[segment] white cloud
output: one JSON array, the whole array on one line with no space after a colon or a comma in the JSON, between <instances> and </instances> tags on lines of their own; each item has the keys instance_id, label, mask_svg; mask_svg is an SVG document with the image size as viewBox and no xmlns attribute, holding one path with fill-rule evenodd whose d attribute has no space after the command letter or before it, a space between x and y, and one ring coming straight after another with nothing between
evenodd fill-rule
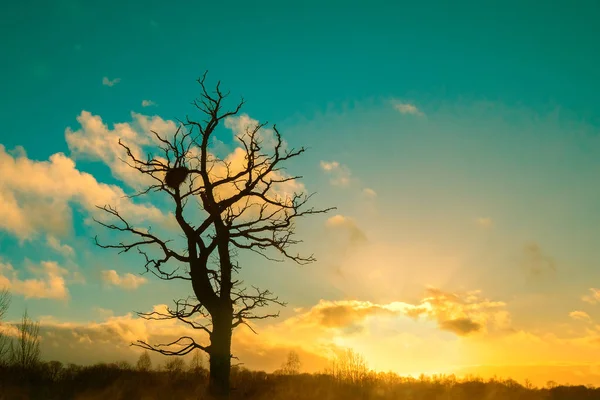
<instances>
[{"instance_id":1,"label":"white cloud","mask_svg":"<svg viewBox=\"0 0 600 400\"><path fill-rule=\"evenodd\" d=\"M591 294L583 296L582 299L583 301L591 304L595 304L600 302L600 289L594 288L590 288L589 290Z\"/></svg>"},{"instance_id":2,"label":"white cloud","mask_svg":"<svg viewBox=\"0 0 600 400\"><path fill-rule=\"evenodd\" d=\"M323 170L326 171L332 171L338 168L339 168L340 164L336 161L329 162L323 161L321 161L320 165Z\"/></svg>"},{"instance_id":3,"label":"white cloud","mask_svg":"<svg viewBox=\"0 0 600 400\"><path fill-rule=\"evenodd\" d=\"M137 288L148 281L146 278L129 273L126 273L120 276L115 270L103 270L102 273L102 278L105 283L123 288L124 289L132 290Z\"/></svg>"},{"instance_id":4,"label":"white cloud","mask_svg":"<svg viewBox=\"0 0 600 400\"><path fill-rule=\"evenodd\" d=\"M236 137L236 142L241 143L237 137L244 138L248 140L247 136L249 131L251 132L258 126L259 121L250 117L248 114L243 113L238 116L234 116L226 118L224 124L226 128L231 129ZM261 146L265 151L270 151L277 145L277 140L274 129L263 127L256 132L256 139L262 144ZM287 143L282 139L281 149L284 150L287 148Z\"/></svg>"},{"instance_id":5,"label":"white cloud","mask_svg":"<svg viewBox=\"0 0 600 400\"><path fill-rule=\"evenodd\" d=\"M335 186L346 186L350 183L351 173L347 166L343 165L336 161L321 161L320 163L321 169L332 177L330 183Z\"/></svg>"},{"instance_id":6,"label":"white cloud","mask_svg":"<svg viewBox=\"0 0 600 400\"><path fill-rule=\"evenodd\" d=\"M154 102L150 100L143 100L142 102L142 106L145 107L155 106L158 105Z\"/></svg>"},{"instance_id":7,"label":"white cloud","mask_svg":"<svg viewBox=\"0 0 600 400\"><path fill-rule=\"evenodd\" d=\"M393 101L393 107L398 111L403 114L409 114L413 115L422 116L425 114L414 105L409 103L405 103L397 101Z\"/></svg>"},{"instance_id":8,"label":"white cloud","mask_svg":"<svg viewBox=\"0 0 600 400\"><path fill-rule=\"evenodd\" d=\"M111 87L115 85L121 81L121 79L119 78L112 79L112 80L107 77L103 77L102 82L103 85Z\"/></svg>"},{"instance_id":9,"label":"white cloud","mask_svg":"<svg viewBox=\"0 0 600 400\"><path fill-rule=\"evenodd\" d=\"M66 285L65 278L69 273L69 271L59 266L56 262L50 261L42 261L39 266L30 266L30 271L34 277L27 279L19 279L19 272L11 264L0 262L0 287L5 287L15 294L23 295L26 298L41 298L65 300L69 298L69 293Z\"/></svg>"},{"instance_id":10,"label":"white cloud","mask_svg":"<svg viewBox=\"0 0 600 400\"><path fill-rule=\"evenodd\" d=\"M70 257L74 255L74 249L70 246L66 244L62 244L59 239L52 235L47 235L46 240L47 238L47 245L54 250L61 254L65 256Z\"/></svg>"}]
</instances>

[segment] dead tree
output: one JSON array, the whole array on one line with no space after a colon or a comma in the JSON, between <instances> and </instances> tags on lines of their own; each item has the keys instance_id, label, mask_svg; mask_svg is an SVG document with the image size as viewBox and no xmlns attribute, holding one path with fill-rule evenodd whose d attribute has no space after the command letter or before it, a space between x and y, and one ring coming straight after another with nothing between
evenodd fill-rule
<instances>
[{"instance_id":1,"label":"dead tree","mask_svg":"<svg viewBox=\"0 0 600 400\"><path fill-rule=\"evenodd\" d=\"M40 361L40 351L39 322L33 322L25 309L21 323L17 325L18 333L16 340L10 342L10 359L12 364L24 370L29 370L36 367Z\"/></svg>"},{"instance_id":2,"label":"dead tree","mask_svg":"<svg viewBox=\"0 0 600 400\"><path fill-rule=\"evenodd\" d=\"M170 343L155 345L139 341L136 345L167 355L186 355L198 348L209 354L210 372L209 390L217 398L227 397L230 389L229 378L232 357L231 350L232 330L241 325L251 320L275 317L278 313L256 314L257 309L271 304L284 305L269 291L253 286L249 288L235 276L240 267L235 257L236 252L248 250L260 254L268 260L282 261L288 259L300 264L313 262L316 258L292 253L289 247L301 241L294 237L295 222L299 217L326 212L334 208L317 209L306 206L312 194L286 193L281 188L295 182L302 177L285 175L282 164L304 153L305 148L288 149L275 125L269 130L264 122L248 128L236 137L244 154L243 161L236 165L233 161L219 158L211 152L210 145L216 129L226 118L236 116L244 104L243 98L232 110L223 111L223 103L228 94L221 91L219 81L214 92L209 92L205 85L206 72L198 81L202 95L192 103L205 117L200 121L186 117L170 138L155 132L160 155L149 154L146 160L136 156L127 144L120 142L127 157L124 161L141 173L153 177L154 183L133 197L155 192L165 193L172 202L175 217L185 242L181 251L174 248L174 243L148 230L136 228L114 207L107 205L100 208L111 216L114 222L95 221L107 228L133 236L133 240L110 244L97 243L100 247L115 249L125 252L135 249L144 257L145 270L164 280L186 280L191 282L193 296L175 301L175 308L165 312L137 313L145 319L178 319L209 337L204 343L190 336L181 337ZM149 253L151 247L158 251L158 258Z\"/></svg>"},{"instance_id":3,"label":"dead tree","mask_svg":"<svg viewBox=\"0 0 600 400\"><path fill-rule=\"evenodd\" d=\"M0 289L0 322L1 322L10 305L12 297L10 291L6 288L2 288L4 289ZM11 340L9 336L0 330L0 365L7 361L6 357L9 353Z\"/></svg>"}]
</instances>

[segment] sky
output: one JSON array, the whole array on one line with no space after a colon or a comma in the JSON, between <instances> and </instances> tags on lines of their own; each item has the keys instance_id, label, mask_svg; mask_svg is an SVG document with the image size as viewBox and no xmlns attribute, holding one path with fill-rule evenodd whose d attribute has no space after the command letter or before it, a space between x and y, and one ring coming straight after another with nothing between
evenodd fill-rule
<instances>
[{"instance_id":1,"label":"sky","mask_svg":"<svg viewBox=\"0 0 600 400\"><path fill-rule=\"evenodd\" d=\"M17 321L24 310L41 323L43 358L84 364L137 359L140 353L128 344L138 339L156 341L186 333L185 326L140 320L134 312L157 309L191 293L191 287L142 275L142 259L95 247L93 237L112 238L93 221L97 205L114 204L140 223L168 229L170 210L167 202L122 198L143 183L119 161L118 137L147 147L151 128L167 135L175 129L177 119L195 115L190 102L200 94L196 79L208 70L208 83L230 89L232 103L242 96L247 101L240 117L229 120L218 132L224 155L235 151L233 136L244 122L274 122L290 147L306 146L308 151L288 166L319 207L337 206L334 212L308 218L297 226L302 249L314 254L318 262L301 267L291 263L271 263L249 254L239 254L244 280L270 289L288 303L279 318L256 323L257 336L242 326L234 335L233 351L247 367L271 371L279 367L290 350L298 351L305 372L322 371L334 351L349 347L362 354L373 369L403 374L448 373L508 376L542 385L549 381L600 385L600 113L598 109L600 46L600 6L594 1L567 2L504 1L344 2L203 2L115 1L93 2L66 0L48 2L27 0L4 4L0 19L1 49L0 144L0 283L14 294L5 323Z\"/></svg>"}]
</instances>

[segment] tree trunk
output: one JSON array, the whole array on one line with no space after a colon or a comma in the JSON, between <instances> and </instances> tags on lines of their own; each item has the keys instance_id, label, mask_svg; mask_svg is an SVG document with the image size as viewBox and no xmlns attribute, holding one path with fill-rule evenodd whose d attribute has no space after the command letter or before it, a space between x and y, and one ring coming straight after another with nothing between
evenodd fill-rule
<instances>
[{"instance_id":1,"label":"tree trunk","mask_svg":"<svg viewBox=\"0 0 600 400\"><path fill-rule=\"evenodd\" d=\"M232 326L232 322L231 313L228 315L213 316L213 331L211 336L210 353L210 357L209 361L210 367L209 393L213 398L218 400L229 399L230 387L231 348ZM221 314L227 314L226 312Z\"/></svg>"}]
</instances>

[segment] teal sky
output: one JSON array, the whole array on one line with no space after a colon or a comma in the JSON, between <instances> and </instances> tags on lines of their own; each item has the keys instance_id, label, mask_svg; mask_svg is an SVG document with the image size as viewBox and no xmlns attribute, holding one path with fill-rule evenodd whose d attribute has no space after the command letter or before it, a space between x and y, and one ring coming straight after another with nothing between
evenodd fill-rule
<instances>
[{"instance_id":1,"label":"teal sky","mask_svg":"<svg viewBox=\"0 0 600 400\"><path fill-rule=\"evenodd\" d=\"M60 152L76 161L76 169L91 173L97 181L128 188L102 161L73 153L65 139L65 129L80 130L77 118L84 109L108 125L132 122L131 111L172 121L194 111L189 102L199 94L195 79L208 69L211 84L220 79L236 101L242 95L247 101L244 111L252 118L277 124L290 145L311 147L306 156L290 165L291 172L303 175L306 189L319 192L314 204L338 207L337 213L352 221L342 225L348 235L337 238L323 216L300 225L306 250L314 251L319 261L311 266L265 265L254 257L240 256L247 266L245 277L278 293L291 305L281 312L283 318L293 317L296 307L310 309L321 300L419 303L427 284L448 292L481 290L484 298L505 303L515 331L566 338L600 335L599 308L580 299L600 284L600 116L598 97L600 90L600 5L594 1L454 1L398 2L386 1L220 2L108 1L23 1L4 4L0 13L1 54L0 143L9 154L22 145L30 161L41 162ZM15 319L26 305L33 316L80 323L104 319L101 308L118 315L168 302L188 287L152 280L133 291L104 285L101 270L140 273L139 259L96 249L90 240L100 229L83 223L89 214L76 198L67 201L73 213L69 231L58 236L75 251L68 258L47 246L44 228L23 240L7 227L0 227L0 262L10 263L23 279L36 277L29 267L48 260L82 274L86 283L68 282L69 300L34 299L15 294L9 318ZM568 313L584 310L591 325L582 328ZM355 345L383 365L379 351ZM323 171L321 161L340 163L336 171ZM220 139L232 146L231 131L222 130ZM0 183L0 204L11 188ZM17 201L32 202L22 190ZM334 180L346 177L348 182L339 186ZM153 101L153 106L142 107L142 100ZM112 86L103 84L103 79L116 80ZM402 112L399 103L413 107Z\"/></svg>"}]
</instances>

